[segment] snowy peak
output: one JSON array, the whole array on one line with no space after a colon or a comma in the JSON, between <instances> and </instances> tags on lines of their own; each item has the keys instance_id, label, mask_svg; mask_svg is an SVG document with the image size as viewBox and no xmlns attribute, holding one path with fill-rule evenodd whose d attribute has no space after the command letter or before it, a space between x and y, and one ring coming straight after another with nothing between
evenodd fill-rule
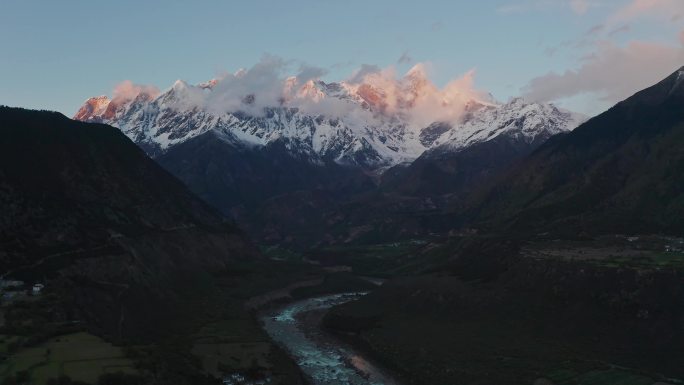
<instances>
[{"instance_id":1,"label":"snowy peak","mask_svg":"<svg viewBox=\"0 0 684 385\"><path fill-rule=\"evenodd\" d=\"M434 87L428 78L426 70L422 64L417 64L407 72L403 79L402 89L404 108L413 108L419 100L424 96L434 92Z\"/></svg>"},{"instance_id":2,"label":"snowy peak","mask_svg":"<svg viewBox=\"0 0 684 385\"><path fill-rule=\"evenodd\" d=\"M178 92L182 92L188 88L188 84L184 81L179 79L175 81L171 88L173 91Z\"/></svg>"},{"instance_id":3,"label":"snowy peak","mask_svg":"<svg viewBox=\"0 0 684 385\"><path fill-rule=\"evenodd\" d=\"M206 82L201 82L203 83L198 84L198 88L199 87L203 89L212 89L218 82L218 80L217 79L213 79Z\"/></svg>"},{"instance_id":4,"label":"snowy peak","mask_svg":"<svg viewBox=\"0 0 684 385\"><path fill-rule=\"evenodd\" d=\"M88 99L73 118L80 120L106 123L117 127L151 155L156 156L174 146L210 131L232 145L257 149L279 141L294 154L307 156L312 163L333 162L356 165L373 170L381 170L399 163L411 162L424 152L437 147L455 150L502 135L508 135L531 143L574 128L582 118L547 104L526 103L520 98L498 105L485 95L473 92L466 82L456 81L440 89L429 81L424 67L417 65L399 80L381 73L372 73L355 82L326 83L315 78L302 82L295 77L288 77L275 86L260 78L254 81L250 72L241 72L226 78L193 85L180 80L161 93L153 89L130 85L114 94L113 98L99 97Z\"/></svg>"},{"instance_id":5,"label":"snowy peak","mask_svg":"<svg viewBox=\"0 0 684 385\"><path fill-rule=\"evenodd\" d=\"M111 100L106 96L101 96L88 98L74 116L74 120L93 120L92 117L99 117L103 116Z\"/></svg>"},{"instance_id":6,"label":"snowy peak","mask_svg":"<svg viewBox=\"0 0 684 385\"><path fill-rule=\"evenodd\" d=\"M585 116L560 109L551 104L527 103L521 98L515 98L503 105L471 105L472 112L467 114L456 128L446 131L434 141L433 147L437 148L455 150L467 147L474 144L491 140L502 135L523 141L529 144L543 142L553 135L572 130L586 120Z\"/></svg>"}]
</instances>

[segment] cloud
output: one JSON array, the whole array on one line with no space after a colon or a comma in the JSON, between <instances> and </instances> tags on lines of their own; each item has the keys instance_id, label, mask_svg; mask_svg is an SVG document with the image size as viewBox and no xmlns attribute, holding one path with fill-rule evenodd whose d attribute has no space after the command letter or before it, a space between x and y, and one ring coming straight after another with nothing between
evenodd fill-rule
<instances>
[{"instance_id":1,"label":"cloud","mask_svg":"<svg viewBox=\"0 0 684 385\"><path fill-rule=\"evenodd\" d=\"M611 37L621 33L625 33L631 31L631 26L628 24L626 24L619 27L612 29L608 34L608 36L612 36Z\"/></svg>"},{"instance_id":2,"label":"cloud","mask_svg":"<svg viewBox=\"0 0 684 385\"><path fill-rule=\"evenodd\" d=\"M311 115L324 115L330 117L350 117L352 121L366 122L376 119L392 119L399 115L411 124L421 127L437 121L455 121L464 113L466 105L473 100L490 101L490 96L474 88L474 70L452 80L442 87L433 83L428 74L431 67L429 63L419 63L400 76L394 66L383 68L373 65L365 64L352 73L348 79L332 85L320 82L320 77L328 72L324 69L302 64L294 71L293 63L275 56L265 55L251 68L241 69L233 73L224 73L216 79L195 87L179 80L161 96L165 105L175 109L189 110L197 108L218 114L240 112L255 116L263 116L270 107L294 108ZM114 89L114 99L129 102L142 93L156 96L160 92L154 87L137 85L127 80ZM345 97L330 96L331 92Z\"/></svg>"},{"instance_id":3,"label":"cloud","mask_svg":"<svg viewBox=\"0 0 684 385\"><path fill-rule=\"evenodd\" d=\"M441 31L444 27L444 26L443 22L439 21L438 21L431 23L431 30L436 32Z\"/></svg>"},{"instance_id":4,"label":"cloud","mask_svg":"<svg viewBox=\"0 0 684 385\"><path fill-rule=\"evenodd\" d=\"M570 6L573 11L578 14L584 14L589 10L590 6L590 5L589 1L585 0L571 0L570 2Z\"/></svg>"},{"instance_id":5,"label":"cloud","mask_svg":"<svg viewBox=\"0 0 684 385\"><path fill-rule=\"evenodd\" d=\"M413 58L409 55L408 51L404 51L397 61L397 64L407 64L413 62Z\"/></svg>"},{"instance_id":6,"label":"cloud","mask_svg":"<svg viewBox=\"0 0 684 385\"><path fill-rule=\"evenodd\" d=\"M129 80L125 80L114 87L112 94L112 99L117 101L124 102L129 101L135 99L138 95L143 94L148 97L153 98L159 94L159 90L156 86L135 84Z\"/></svg>"},{"instance_id":7,"label":"cloud","mask_svg":"<svg viewBox=\"0 0 684 385\"><path fill-rule=\"evenodd\" d=\"M652 17L654 16L672 20L673 15L678 15L684 13L684 1L680 0L631 0L630 3L619 9L609 18L609 23L614 24L627 22L636 19L644 17Z\"/></svg>"},{"instance_id":8,"label":"cloud","mask_svg":"<svg viewBox=\"0 0 684 385\"><path fill-rule=\"evenodd\" d=\"M472 70L461 76L453 79L441 88L433 83L429 75L431 65L427 63L418 63L403 75L399 75L394 66L383 68L374 65L364 64L345 81L339 84L353 98L358 99L370 107L370 111L359 108L359 104L332 97L326 97L320 93L309 83L303 85L293 98L288 99L288 106L296 107L310 114L323 114L327 116L339 116L354 115L367 120L400 115L412 124L421 127L437 121L455 121L461 117L467 104L473 100L489 100L489 96L484 92L477 90L474 85L475 71Z\"/></svg>"},{"instance_id":9,"label":"cloud","mask_svg":"<svg viewBox=\"0 0 684 385\"><path fill-rule=\"evenodd\" d=\"M284 97L283 92L287 78L284 73L289 64L281 58L265 54L252 68L239 70L234 74L226 74L222 76L209 94L206 102L208 107L214 110L231 111L246 110L246 112L261 114L264 107L281 105Z\"/></svg>"},{"instance_id":10,"label":"cloud","mask_svg":"<svg viewBox=\"0 0 684 385\"><path fill-rule=\"evenodd\" d=\"M595 35L600 33L604 31L605 29L605 25L601 24L599 24L594 26L587 31L585 35Z\"/></svg>"},{"instance_id":11,"label":"cloud","mask_svg":"<svg viewBox=\"0 0 684 385\"><path fill-rule=\"evenodd\" d=\"M376 71L366 70L364 76L359 76L360 71L345 85L351 91L365 101L375 111L388 116L400 114L417 126L424 126L436 121L454 121L460 118L464 112L466 104L474 100L488 100L486 93L478 90L474 87L475 70L471 70L465 74L450 81L444 87L439 87L430 80L428 73L430 67L429 63L419 63L414 66L403 76L399 77L394 67L389 67Z\"/></svg>"},{"instance_id":12,"label":"cloud","mask_svg":"<svg viewBox=\"0 0 684 385\"><path fill-rule=\"evenodd\" d=\"M502 5L496 8L497 12L502 13L514 13L526 11L528 7L524 4L505 4L507 5Z\"/></svg>"},{"instance_id":13,"label":"cloud","mask_svg":"<svg viewBox=\"0 0 684 385\"><path fill-rule=\"evenodd\" d=\"M309 80L313 80L318 79L322 77L328 73L326 69L319 67L312 66L304 64L299 66L299 72L296 76L298 80L305 82Z\"/></svg>"},{"instance_id":14,"label":"cloud","mask_svg":"<svg viewBox=\"0 0 684 385\"><path fill-rule=\"evenodd\" d=\"M618 45L609 41L601 41L596 44L595 51L581 59L579 67L560 73L551 72L546 75L532 79L523 89L524 95L528 99L536 101L552 101L571 97L582 94L595 94L599 100L609 102L616 102L629 96L639 90L654 84L684 64L684 48L680 46L675 46L649 42L633 41L623 46ZM681 41L684 45L684 35Z\"/></svg>"},{"instance_id":15,"label":"cloud","mask_svg":"<svg viewBox=\"0 0 684 385\"><path fill-rule=\"evenodd\" d=\"M585 15L590 9L601 5L601 2L588 0L528 0L514 3L505 4L497 8L497 11L501 13L520 13L532 11L536 11L556 8L561 9L567 9L578 15Z\"/></svg>"},{"instance_id":16,"label":"cloud","mask_svg":"<svg viewBox=\"0 0 684 385\"><path fill-rule=\"evenodd\" d=\"M548 57L553 57L558 51L559 47L557 46L553 47L546 47L543 52Z\"/></svg>"},{"instance_id":17,"label":"cloud","mask_svg":"<svg viewBox=\"0 0 684 385\"><path fill-rule=\"evenodd\" d=\"M368 74L377 73L381 72L381 68L376 65L366 64L362 64L361 67L354 71L351 77L346 81L352 83L357 83L362 81Z\"/></svg>"}]
</instances>

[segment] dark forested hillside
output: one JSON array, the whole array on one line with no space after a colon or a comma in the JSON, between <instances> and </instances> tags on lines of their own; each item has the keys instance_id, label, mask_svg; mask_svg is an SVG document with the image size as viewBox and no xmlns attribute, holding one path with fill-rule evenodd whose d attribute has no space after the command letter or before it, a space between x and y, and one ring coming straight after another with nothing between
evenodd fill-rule
<instances>
[{"instance_id":1,"label":"dark forested hillside","mask_svg":"<svg viewBox=\"0 0 684 385\"><path fill-rule=\"evenodd\" d=\"M196 276L222 271L237 261L256 258L257 252L237 229L212 208L191 194L187 188L148 157L118 130L110 126L73 121L58 113L1 107L0 115L0 266L5 273L3 277L20 279L30 282L49 282L54 291L64 290L69 303L63 316L88 321L90 325L115 338L150 336L163 331L170 323L171 316L180 311L178 304L185 297L197 295L191 283Z\"/></svg>"},{"instance_id":2,"label":"dark forested hillside","mask_svg":"<svg viewBox=\"0 0 684 385\"><path fill-rule=\"evenodd\" d=\"M679 70L659 83L638 93L582 125L571 133L553 138L515 167L504 177L495 181L494 186L475 198L475 204L470 207L469 214L478 221L485 221L497 227L503 224L510 228L527 231L555 231L567 233L596 232L659 232L678 233L684 230L684 123L684 70Z\"/></svg>"}]
</instances>

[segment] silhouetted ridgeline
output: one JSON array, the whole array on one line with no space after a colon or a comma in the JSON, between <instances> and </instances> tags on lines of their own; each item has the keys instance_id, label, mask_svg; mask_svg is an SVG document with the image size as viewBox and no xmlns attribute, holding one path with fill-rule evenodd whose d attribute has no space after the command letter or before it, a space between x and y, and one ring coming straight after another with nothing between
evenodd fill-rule
<instances>
[{"instance_id":1,"label":"silhouetted ridgeline","mask_svg":"<svg viewBox=\"0 0 684 385\"><path fill-rule=\"evenodd\" d=\"M238 230L213 209L190 193L184 185L150 159L117 129L104 125L80 123L53 112L0 107L0 210L3 214L0 218L0 269L23 280L47 282L53 292L63 290L67 295L62 297L64 310L58 317L82 320L114 338L150 337L163 333L177 321L181 324L190 317L181 304L188 298L205 294L194 282L209 273L219 273L238 261L256 258L257 252Z\"/></svg>"}]
</instances>

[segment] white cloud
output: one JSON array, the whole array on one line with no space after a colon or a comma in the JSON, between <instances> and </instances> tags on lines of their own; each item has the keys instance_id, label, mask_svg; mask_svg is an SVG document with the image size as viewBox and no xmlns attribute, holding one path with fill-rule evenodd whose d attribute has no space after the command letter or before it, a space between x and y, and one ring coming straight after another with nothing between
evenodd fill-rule
<instances>
[{"instance_id":1,"label":"white cloud","mask_svg":"<svg viewBox=\"0 0 684 385\"><path fill-rule=\"evenodd\" d=\"M561 9L567 9L578 15L582 15L588 12L592 8L600 6L602 3L598 1L586 0L528 0L526 1L517 1L519 2L505 4L498 7L496 11L503 13L516 13L556 8Z\"/></svg>"},{"instance_id":2,"label":"white cloud","mask_svg":"<svg viewBox=\"0 0 684 385\"><path fill-rule=\"evenodd\" d=\"M545 75L532 79L523 90L526 98L537 101L551 101L571 97L582 94L593 94L600 100L613 103L628 97L637 91L654 84L684 64L684 47L679 46L640 41L632 41L625 45L621 46L609 41L601 41L596 44L594 51L582 59L578 68L568 70L563 73L552 72Z\"/></svg>"},{"instance_id":3,"label":"white cloud","mask_svg":"<svg viewBox=\"0 0 684 385\"><path fill-rule=\"evenodd\" d=\"M346 80L339 83L340 92L347 92L352 99L364 102L371 107L371 111L361 107L360 103L352 102L347 98L327 97L316 81L327 72L323 69L301 64L295 76L290 76L292 64L278 57L267 55L250 68L224 74L214 81L210 90L199 87L190 87L180 81L172 88L183 95L177 99L183 109L201 108L215 113L234 112L240 111L255 116L263 116L265 108L282 106L297 108L310 114L342 117L353 115L365 120L377 117L401 115L416 125L426 125L436 121L452 121L461 116L467 103L473 100L488 100L487 94L476 90L474 86L474 70L452 80L443 87L436 86L428 76L429 63L417 63L403 76L398 75L395 66L383 68L373 65L364 64ZM129 99L148 88L125 82L116 88L115 95L125 95Z\"/></svg>"},{"instance_id":4,"label":"white cloud","mask_svg":"<svg viewBox=\"0 0 684 385\"><path fill-rule=\"evenodd\" d=\"M381 68L376 65L366 64L362 64L361 67L354 71L350 78L346 81L352 83L356 83L361 82L364 78L366 76L373 73L378 73L382 71Z\"/></svg>"},{"instance_id":5,"label":"white cloud","mask_svg":"<svg viewBox=\"0 0 684 385\"><path fill-rule=\"evenodd\" d=\"M288 65L284 60L278 57L266 55L256 64L248 70L241 70L233 74L225 74L208 95L206 102L210 109L229 111L246 110L250 112L261 114L264 107L271 106L279 106L282 102L284 85L286 80L285 71Z\"/></svg>"}]
</instances>

